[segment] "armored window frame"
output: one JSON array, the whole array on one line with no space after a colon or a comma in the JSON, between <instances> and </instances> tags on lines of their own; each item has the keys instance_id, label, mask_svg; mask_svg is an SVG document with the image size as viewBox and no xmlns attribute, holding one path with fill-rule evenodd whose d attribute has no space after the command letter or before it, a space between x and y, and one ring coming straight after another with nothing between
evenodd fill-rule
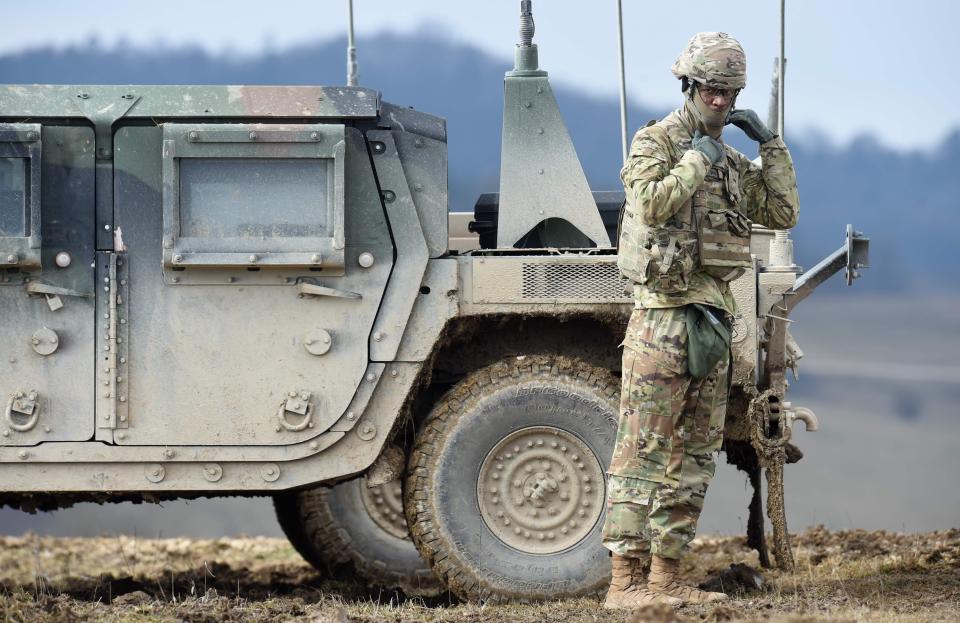
<instances>
[{"instance_id":1,"label":"armored window frame","mask_svg":"<svg viewBox=\"0 0 960 623\"><path fill-rule=\"evenodd\" d=\"M24 236L0 236L0 267L39 267L41 263L41 179L42 125L25 123L0 123L0 158L21 159L25 161L24 179Z\"/></svg>"},{"instance_id":2,"label":"armored window frame","mask_svg":"<svg viewBox=\"0 0 960 623\"><path fill-rule=\"evenodd\" d=\"M165 271L198 268L277 267L290 268L322 268L325 272L342 270L344 265L344 177L345 131L342 124L289 125L259 124L164 124L163 129L163 180L162 195L163 217L163 264ZM205 159L282 160L307 159L327 161L326 197L323 222L325 235L273 237L268 239L252 239L237 237L181 236L181 162L190 158Z\"/></svg>"}]
</instances>

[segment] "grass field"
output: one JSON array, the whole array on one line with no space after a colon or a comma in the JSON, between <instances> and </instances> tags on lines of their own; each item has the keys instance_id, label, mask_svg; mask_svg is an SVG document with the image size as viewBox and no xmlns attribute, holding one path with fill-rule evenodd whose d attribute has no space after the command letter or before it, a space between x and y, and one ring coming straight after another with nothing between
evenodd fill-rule
<instances>
[{"instance_id":1,"label":"grass field","mask_svg":"<svg viewBox=\"0 0 960 623\"><path fill-rule=\"evenodd\" d=\"M679 622L714 621L857 621L909 623L960 621L960 529L915 535L859 531L831 532L817 527L793 538L798 565L796 573L765 572L764 590L739 595L727 605L705 607L685 606L676 611L657 607L634 613L604 611L597 599L569 600L544 604L493 606L459 603L447 596L423 600L369 586L353 578L322 578L297 555L285 540L262 538L202 540L174 539L13 537L0 538L0 620L31 623L53 621L180 621L218 623L237 621L384 622L560 621L564 622L631 621ZM756 557L738 537L698 538L684 566L688 581L702 582L737 561L756 566Z\"/></svg>"}]
</instances>

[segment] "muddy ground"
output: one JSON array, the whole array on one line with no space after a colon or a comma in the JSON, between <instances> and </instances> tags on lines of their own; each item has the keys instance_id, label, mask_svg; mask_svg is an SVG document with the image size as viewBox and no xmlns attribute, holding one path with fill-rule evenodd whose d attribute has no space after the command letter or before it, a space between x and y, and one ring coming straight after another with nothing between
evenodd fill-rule
<instances>
[{"instance_id":1,"label":"muddy ground","mask_svg":"<svg viewBox=\"0 0 960 623\"><path fill-rule=\"evenodd\" d=\"M384 622L508 622L560 621L565 623L607 621L705 622L734 621L850 621L921 622L960 621L960 529L924 534L899 534L857 531L833 532L815 528L793 538L798 565L795 574L763 570L764 588L741 594L728 605L705 607L684 606L675 612L656 608L636 613L612 613L602 609L597 599L568 600L550 604L493 606L461 604L447 596L425 600L406 596L344 577L320 577L284 540L259 538L205 540L113 538L81 539L38 537L0 537L0 621L30 622L63 621L180 621L222 623L237 621ZM742 538L704 538L697 539L684 567L689 582L704 582L735 562L757 567L757 555L747 549Z\"/></svg>"}]
</instances>

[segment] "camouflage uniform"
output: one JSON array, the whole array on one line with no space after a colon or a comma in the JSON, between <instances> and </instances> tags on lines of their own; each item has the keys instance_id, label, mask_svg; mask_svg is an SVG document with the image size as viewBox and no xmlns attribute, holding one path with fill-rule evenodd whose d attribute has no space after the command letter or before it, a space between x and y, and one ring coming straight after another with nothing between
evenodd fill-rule
<instances>
[{"instance_id":1,"label":"camouflage uniform","mask_svg":"<svg viewBox=\"0 0 960 623\"><path fill-rule=\"evenodd\" d=\"M694 536L707 488L716 468L713 455L722 442L728 383L729 358L722 360L705 379L692 379L687 369L687 334L684 306L695 302L711 305L733 315L737 309L728 283L699 270L690 276L688 288L680 294L663 294L636 283L634 309L624 341L620 423L613 459L609 468L607 517L603 529L603 544L615 554L638 558L652 554L676 559ZM799 203L792 160L779 136L759 146L762 168L728 145L720 163L712 166L705 154L688 148L698 122L689 102L657 124L667 131L671 144L665 146L648 127L640 130L634 137L629 158L621 173L629 204L648 226L662 225L698 192L708 192L710 201L720 201L766 227L785 229L795 226Z\"/></svg>"}]
</instances>

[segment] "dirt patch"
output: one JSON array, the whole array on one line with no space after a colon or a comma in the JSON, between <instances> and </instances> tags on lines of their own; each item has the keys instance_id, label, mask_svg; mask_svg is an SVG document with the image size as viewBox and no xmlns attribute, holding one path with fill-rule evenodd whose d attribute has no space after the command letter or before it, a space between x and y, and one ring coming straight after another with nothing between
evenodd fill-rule
<instances>
[{"instance_id":1,"label":"dirt patch","mask_svg":"<svg viewBox=\"0 0 960 623\"><path fill-rule=\"evenodd\" d=\"M322 576L306 564L286 541L275 539L149 540L127 537L76 539L29 536L0 538L0 622L181 621L211 623L303 621L316 622L530 622L593 623L598 621L676 623L777 621L786 623L858 621L904 623L960 621L960 529L916 535L855 530L834 533L818 527L793 537L796 571L790 574L762 569L763 589L745 592L727 604L622 612L605 611L597 600L573 600L537 605L502 605L462 604L447 595L426 602L348 578ZM706 584L739 563L758 569L757 554L746 546L745 538L697 538L682 567L686 582Z\"/></svg>"}]
</instances>

